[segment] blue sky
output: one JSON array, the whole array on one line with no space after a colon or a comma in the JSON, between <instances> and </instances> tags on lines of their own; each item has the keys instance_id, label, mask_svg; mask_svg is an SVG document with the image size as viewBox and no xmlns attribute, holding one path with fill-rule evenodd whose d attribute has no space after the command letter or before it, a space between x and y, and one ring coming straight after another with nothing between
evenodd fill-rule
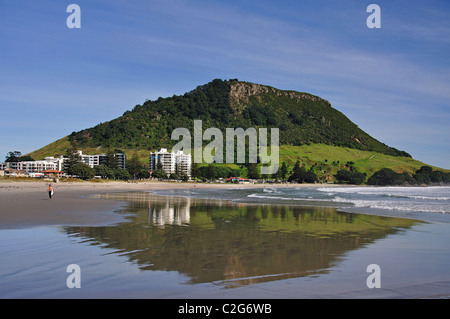
<instances>
[{"instance_id":1,"label":"blue sky","mask_svg":"<svg viewBox=\"0 0 450 319\"><path fill-rule=\"evenodd\" d=\"M225 1L152 0L146 1L101 1L0 0L0 160L4 160L8 151L30 152L71 133L112 119L148 99L182 94L216 78L228 79L232 78L315 94L330 101L334 107L345 114L361 128L384 143L410 153L414 158L450 170L450 1L417 0L401 1L358 0L272 1L229 0ZM67 6L74 3L81 7L81 29L70 29L66 27ZM373 2L381 7L381 29L368 29L366 7Z\"/></svg>"}]
</instances>

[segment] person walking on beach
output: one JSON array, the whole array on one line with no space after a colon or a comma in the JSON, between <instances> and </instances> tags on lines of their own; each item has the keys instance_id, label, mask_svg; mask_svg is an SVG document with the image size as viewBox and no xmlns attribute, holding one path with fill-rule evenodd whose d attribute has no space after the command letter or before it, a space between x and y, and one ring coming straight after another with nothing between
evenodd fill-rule
<instances>
[{"instance_id":1,"label":"person walking on beach","mask_svg":"<svg viewBox=\"0 0 450 319\"><path fill-rule=\"evenodd\" d=\"M48 192L49 198L51 201L53 194L54 190L51 184L50 183L48 187Z\"/></svg>"}]
</instances>

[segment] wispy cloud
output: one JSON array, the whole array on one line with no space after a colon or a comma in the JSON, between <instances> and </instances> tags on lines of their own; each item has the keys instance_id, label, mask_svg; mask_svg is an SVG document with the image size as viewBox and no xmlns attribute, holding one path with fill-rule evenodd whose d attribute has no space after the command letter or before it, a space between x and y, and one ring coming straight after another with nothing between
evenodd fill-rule
<instances>
[{"instance_id":1,"label":"wispy cloud","mask_svg":"<svg viewBox=\"0 0 450 319\"><path fill-rule=\"evenodd\" d=\"M131 5L126 1L79 1L82 8L82 29L71 33L64 25L66 13L62 4L44 0L38 4L32 1L23 8L9 2L0 16L6 29L0 29L0 35L5 49L0 52L0 101L2 108L21 108L36 116L34 108L55 112L54 120L71 116L68 132L110 119L148 98L182 93L217 77L234 78L267 84L284 89L306 91L324 97L363 128L388 143L413 145L418 133L407 128L420 124L420 135L436 139L436 128L444 129L443 120L450 117L450 63L447 53L450 49L450 23L448 19L448 5L442 1L434 1L432 6L422 1L409 1L407 5L379 0L382 10L382 30L368 30L365 26L365 6L358 0L350 0L345 2L305 1L268 2L264 1L238 1L216 2L178 0L136 1ZM414 148L415 155L421 156L423 147ZM450 142L443 140L444 145L450 149ZM12 17L21 11L22 17Z\"/></svg>"}]
</instances>

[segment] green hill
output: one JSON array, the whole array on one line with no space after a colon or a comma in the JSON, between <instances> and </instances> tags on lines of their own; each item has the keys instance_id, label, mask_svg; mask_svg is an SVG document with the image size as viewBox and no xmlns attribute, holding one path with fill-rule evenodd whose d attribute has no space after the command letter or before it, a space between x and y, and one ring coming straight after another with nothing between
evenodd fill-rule
<instances>
[{"instance_id":1,"label":"green hill","mask_svg":"<svg viewBox=\"0 0 450 319\"><path fill-rule=\"evenodd\" d=\"M120 117L68 135L30 154L34 159L64 154L71 141L75 140L80 148L85 154L96 154L106 152L109 148L122 149L129 157L136 152L143 163L148 163L148 152L161 147L171 148L177 142L169 139L174 128L183 127L193 131L193 120L198 119L203 121L203 130L214 126L225 132L225 128L243 128L256 127L279 128L280 136L280 163L284 161L292 167L299 158L306 167L314 167L319 176L330 176L349 162L353 162L353 167L369 175L382 168L390 168L398 172L414 172L425 164L415 160L407 153L388 146L372 137L362 130L342 113L332 107L328 101L307 93L281 90L268 86L235 80L224 81L216 79L187 93L145 102L126 112Z\"/></svg>"},{"instance_id":2,"label":"green hill","mask_svg":"<svg viewBox=\"0 0 450 319\"><path fill-rule=\"evenodd\" d=\"M203 128L216 127L224 132L227 127L235 128L262 127L270 128L275 127L280 129L280 144L297 146L314 143L324 144L377 152L389 155L410 157L407 153L392 148L376 140L363 131L343 114L332 107L330 103L322 98L305 93L280 90L267 86L234 80L227 81L215 80L183 95L161 98L154 101L147 101L141 105L137 105L130 111L126 111L121 117L69 135L69 140L75 139L82 148L112 147L117 148L153 150L159 147L171 147L177 142L170 139L171 133L175 128L184 127L192 131L194 118L203 120Z\"/></svg>"}]
</instances>

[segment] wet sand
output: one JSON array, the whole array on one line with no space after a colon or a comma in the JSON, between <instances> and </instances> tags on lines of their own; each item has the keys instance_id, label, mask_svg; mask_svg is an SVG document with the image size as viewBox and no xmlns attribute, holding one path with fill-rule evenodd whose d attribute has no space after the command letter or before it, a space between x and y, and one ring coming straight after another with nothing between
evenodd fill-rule
<instances>
[{"instance_id":1,"label":"wet sand","mask_svg":"<svg viewBox=\"0 0 450 319\"><path fill-rule=\"evenodd\" d=\"M235 299L246 298L313 298L450 298L450 284L447 275L448 255L445 242L448 242L448 224L425 223L417 229L407 232L408 237L401 233L376 242L367 249L360 249L343 256L341 261L329 275L316 278L300 278L256 284L234 289L219 289L216 285L206 284L198 285L194 291L190 285L179 285L175 288L167 287L162 283L158 287L163 290L152 293L148 291L148 286L131 285L126 294L126 298L231 298ZM129 183L125 182L66 182L54 183L55 193L53 199L48 199L47 182L20 182L0 181L0 229L22 229L33 243L36 233L28 234L27 227L60 225L67 226L105 226L117 224L124 221L125 216L113 212L126 204L118 200L88 198L89 195L106 193L181 188L237 188L276 187L311 187L311 185L271 184L219 184L152 182ZM68 289L53 292L56 298L125 298L122 290L108 292L95 290L90 292L87 288L75 291ZM365 284L368 275L365 271L366 264L375 262L383 266L383 289L366 289ZM61 249L56 262L65 263L59 256L65 256L68 245L50 245L52 249ZM35 253L38 261L42 263L42 254L52 255L47 250L47 246L43 244ZM21 266L25 276L33 267ZM23 233L20 233L17 245L23 245ZM437 260L434 265L420 261L427 259L431 261ZM15 286L3 286L8 289L21 291ZM34 259L29 256L23 256L29 264ZM81 250L79 258L83 262L85 251ZM115 282L117 273L111 273L111 280ZM150 279L155 280L151 272L146 272ZM30 275L30 281L36 280L34 273ZM340 187L337 185L319 185L315 186ZM39 298L39 294L31 294L32 298ZM115 268L105 264L105 269ZM82 282L88 285L92 282L86 280ZM48 228L37 227L38 231ZM441 242L441 246L436 246L437 241ZM139 276L137 284L143 280ZM41 284L38 279L34 285ZM434 276L426 275L431 271ZM52 241L60 239L51 237Z\"/></svg>"},{"instance_id":2,"label":"wet sand","mask_svg":"<svg viewBox=\"0 0 450 319\"><path fill-rule=\"evenodd\" d=\"M103 226L122 222L124 217L112 212L122 204L120 201L87 198L91 195L112 192L145 191L160 189L189 188L226 188L247 187L251 188L262 187L306 187L312 185L302 184L227 184L162 182L152 181L133 183L116 181L108 182L66 182L52 183L54 190L53 199L49 199L47 190L48 182L38 181L0 181L0 229L20 228L49 225L92 226ZM334 187L339 186L330 184L324 185L316 185Z\"/></svg>"}]
</instances>

